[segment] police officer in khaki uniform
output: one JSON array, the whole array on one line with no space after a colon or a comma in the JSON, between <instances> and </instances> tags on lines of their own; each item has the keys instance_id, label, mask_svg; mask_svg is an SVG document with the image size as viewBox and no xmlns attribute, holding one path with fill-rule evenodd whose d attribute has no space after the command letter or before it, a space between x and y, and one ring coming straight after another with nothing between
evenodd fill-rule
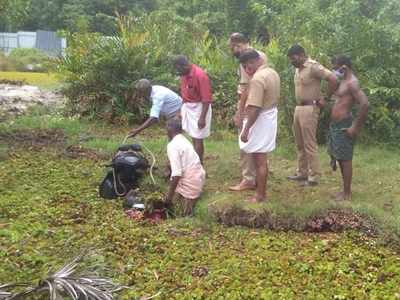
<instances>
[{"instance_id":1,"label":"police officer in khaki uniform","mask_svg":"<svg viewBox=\"0 0 400 300\"><path fill-rule=\"evenodd\" d=\"M296 174L287 178L291 180L301 181L303 186L312 185L317 185L321 176L316 135L320 110L326 103L322 95L321 88L321 81L324 80L328 82L328 90L327 95L329 99L337 87L337 82L335 74L316 61L307 57L304 48L298 45L293 45L288 52L288 57L291 63L296 69L294 78L295 88L295 94L297 105L295 109L293 127L298 158L298 166Z\"/></svg>"},{"instance_id":2,"label":"police officer in khaki uniform","mask_svg":"<svg viewBox=\"0 0 400 300\"><path fill-rule=\"evenodd\" d=\"M273 151L276 147L278 108L277 107L280 95L280 78L277 72L267 66L257 51L253 49L247 49L240 55L240 61L247 73L252 75L248 88L248 94L245 111L245 116L239 141L240 149L249 155L256 167L256 192L254 196L247 200L253 203L267 201L266 188L268 169L267 154Z\"/></svg>"},{"instance_id":3,"label":"police officer in khaki uniform","mask_svg":"<svg viewBox=\"0 0 400 300\"><path fill-rule=\"evenodd\" d=\"M244 66L240 63L238 70L238 75L240 79L237 90L238 98L237 110L234 119L235 125L240 131L242 127L248 92L248 86L252 76L245 71ZM240 183L234 186L228 187L232 191L241 191L255 188L256 184L256 167L250 155L241 150L240 155L242 174L242 179ZM240 33L232 33L229 39L229 45L233 56L239 59L240 55L247 49L251 49L248 38L244 35ZM256 50L265 64L267 64L267 57L263 52Z\"/></svg>"}]
</instances>

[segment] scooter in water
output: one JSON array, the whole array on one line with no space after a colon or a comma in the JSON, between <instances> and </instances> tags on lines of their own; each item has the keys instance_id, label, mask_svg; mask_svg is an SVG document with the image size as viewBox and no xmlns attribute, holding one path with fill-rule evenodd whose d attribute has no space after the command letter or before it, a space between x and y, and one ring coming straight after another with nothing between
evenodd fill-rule
<instances>
[{"instance_id":1,"label":"scooter in water","mask_svg":"<svg viewBox=\"0 0 400 300\"><path fill-rule=\"evenodd\" d=\"M127 144L119 147L117 152L110 164L106 165L106 166L111 168L99 186L99 193L101 198L108 199L115 199L119 197L124 197L129 191L137 188L141 179L148 170L150 166L148 161L143 154L141 145L137 144Z\"/></svg>"}]
</instances>

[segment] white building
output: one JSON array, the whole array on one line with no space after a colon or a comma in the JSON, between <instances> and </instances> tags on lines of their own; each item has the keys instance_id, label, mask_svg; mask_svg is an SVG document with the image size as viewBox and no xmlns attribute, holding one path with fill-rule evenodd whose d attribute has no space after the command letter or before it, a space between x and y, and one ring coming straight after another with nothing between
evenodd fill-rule
<instances>
[{"instance_id":1,"label":"white building","mask_svg":"<svg viewBox=\"0 0 400 300\"><path fill-rule=\"evenodd\" d=\"M38 30L37 32L30 32L20 31L16 33L0 33L0 49L8 55L14 48L35 48L39 49L48 54L52 56L57 56L63 54L66 47L66 39L58 37L55 32Z\"/></svg>"}]
</instances>

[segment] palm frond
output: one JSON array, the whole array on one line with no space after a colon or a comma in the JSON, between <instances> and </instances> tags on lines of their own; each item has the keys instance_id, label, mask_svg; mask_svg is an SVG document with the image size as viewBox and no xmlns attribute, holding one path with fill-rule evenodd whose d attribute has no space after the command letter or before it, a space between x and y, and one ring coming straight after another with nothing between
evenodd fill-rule
<instances>
[{"instance_id":1,"label":"palm frond","mask_svg":"<svg viewBox=\"0 0 400 300\"><path fill-rule=\"evenodd\" d=\"M50 300L59 300L65 297L75 300L79 300L83 299L88 300L114 300L114 294L127 287L122 286L115 283L110 279L101 277L96 274L85 274L79 271L79 263L83 260L83 255L79 255L70 262L57 271L46 278L40 281L38 285L26 288L24 291L14 294L10 291L19 285L15 284L0 285L0 300L13 300L22 299L29 295L39 293L44 294L48 294Z\"/></svg>"},{"instance_id":2,"label":"palm frond","mask_svg":"<svg viewBox=\"0 0 400 300\"><path fill-rule=\"evenodd\" d=\"M7 291L9 287L13 287L16 285L10 284L3 284L5 285L0 285L0 299L5 299L9 298L12 294L12 293Z\"/></svg>"}]
</instances>

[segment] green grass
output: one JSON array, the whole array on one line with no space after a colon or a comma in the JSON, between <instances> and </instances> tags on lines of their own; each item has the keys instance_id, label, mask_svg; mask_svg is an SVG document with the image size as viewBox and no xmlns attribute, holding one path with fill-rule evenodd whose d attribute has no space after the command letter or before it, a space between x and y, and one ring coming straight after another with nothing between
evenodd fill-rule
<instances>
[{"instance_id":1,"label":"green grass","mask_svg":"<svg viewBox=\"0 0 400 300\"><path fill-rule=\"evenodd\" d=\"M0 71L0 79L15 80L20 81L20 80L28 82L27 84L33 85L43 89L54 89L59 87L60 83L55 74L44 73L32 72L4 72Z\"/></svg>"},{"instance_id":2,"label":"green grass","mask_svg":"<svg viewBox=\"0 0 400 300\"><path fill-rule=\"evenodd\" d=\"M239 180L238 153L235 133L219 129L206 143L206 166L208 177L204 195L196 207L196 218L169 220L159 225L141 224L126 218L122 210L120 201L103 201L98 196L97 187L104 174L103 161L95 161L82 158L74 160L63 155L61 151L52 148L32 151L3 144L0 151L8 152L0 161L0 283L37 279L88 247L95 249L97 264L110 267L109 275L116 281L133 287L124 293L121 299L135 299L160 293L156 299L364 299L396 299L400 280L400 258L390 249L378 244L378 240L352 232L340 234L314 234L270 231L240 227L229 228L215 224L209 214L210 206L226 207L235 203L256 213L265 208L270 209L274 214L297 220L299 224L317 212L332 207L348 207L373 217L385 233L399 234L400 199L398 150L359 145L356 149L354 164L354 200L350 203L338 204L330 200L330 195L340 188L340 175L329 170L326 154L321 148L321 158L324 174L320 187L304 189L285 179L295 168L293 144L280 144L278 150L271 157L273 174L269 182L270 203L263 205L248 205L243 201L249 194L234 194L227 191L228 186ZM122 141L129 128L111 126L55 116L25 116L0 125L0 133L29 129L63 128L69 139L68 144L80 143L85 147L100 150L111 154ZM137 138L157 156L157 166L161 167L166 162L165 149L167 141L162 128L156 127ZM164 190L167 185L155 170L156 180Z\"/></svg>"},{"instance_id":3,"label":"green grass","mask_svg":"<svg viewBox=\"0 0 400 300\"><path fill-rule=\"evenodd\" d=\"M377 222L380 228L391 231L400 236L400 201L400 176L396 176L400 171L398 160L400 150L375 146L357 145L354 158L353 201L338 203L331 198L341 187L341 176L339 171L334 172L329 168L328 156L324 147L320 147L320 156L323 173L320 186L309 188L299 187L296 183L287 181L286 177L294 172L296 165L296 157L293 144L280 143L278 148L270 157L270 169L272 173L268 182L268 196L270 201L266 204L249 204L244 201L252 192L232 193L227 190L229 186L236 183L240 180L239 157L236 134L226 130L218 130L206 142L205 164L208 176L203 196L196 209L198 215L208 219L210 207L215 207L221 209L228 208L233 205L254 211L269 211L274 214L292 218L294 222L292 229L301 228L302 224L311 217L331 208L350 208L359 213L367 215ZM76 118L66 118L60 115L42 115L38 114L18 118L12 121L0 125L0 131L22 130L27 128L34 129L56 128L63 129L69 139L69 144L79 143L84 147L111 154L121 145L129 128L110 126L100 122L93 122L83 121ZM156 166L162 168L166 163L166 148L167 140L163 128L156 126L133 140L129 139L125 142L140 142L154 153L157 161ZM159 182L163 181L160 177Z\"/></svg>"}]
</instances>

